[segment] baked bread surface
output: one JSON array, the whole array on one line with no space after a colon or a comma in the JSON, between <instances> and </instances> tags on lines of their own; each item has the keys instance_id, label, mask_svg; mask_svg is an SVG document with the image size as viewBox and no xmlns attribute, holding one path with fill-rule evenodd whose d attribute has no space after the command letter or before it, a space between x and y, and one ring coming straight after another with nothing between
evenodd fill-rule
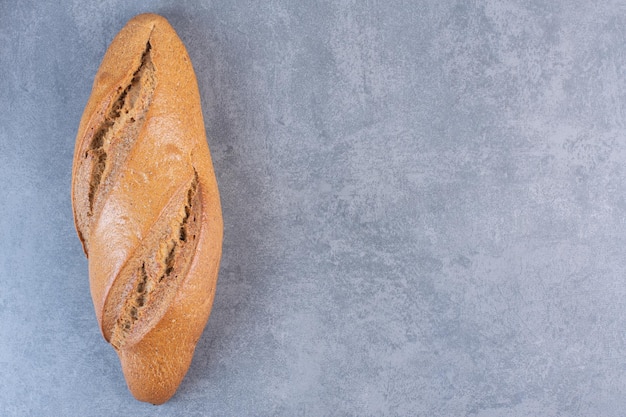
<instances>
[{"instance_id":1,"label":"baked bread surface","mask_svg":"<svg viewBox=\"0 0 626 417\"><path fill-rule=\"evenodd\" d=\"M113 40L96 75L91 93L78 129L72 172L72 201L75 225L88 260L91 295L103 336L117 351L130 392L139 400L160 405L174 394L190 365L196 344L208 320L214 296L221 254L223 226L218 190L206 138L197 83L187 51L174 30L164 18L153 14L143 14L131 19Z\"/></svg>"}]
</instances>

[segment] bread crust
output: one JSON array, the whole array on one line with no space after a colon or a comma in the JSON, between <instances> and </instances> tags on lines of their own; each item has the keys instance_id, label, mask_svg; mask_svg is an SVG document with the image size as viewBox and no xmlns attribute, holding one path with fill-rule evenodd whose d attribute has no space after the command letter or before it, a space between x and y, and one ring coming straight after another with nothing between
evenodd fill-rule
<instances>
[{"instance_id":1,"label":"bread crust","mask_svg":"<svg viewBox=\"0 0 626 417\"><path fill-rule=\"evenodd\" d=\"M197 343L208 320L214 296L221 254L223 227L218 189L207 143L196 78L186 48L165 18L153 14L143 14L132 18L113 40L96 75L91 93L78 129L72 172L72 201L75 225L89 264L90 287L97 319L104 337L117 351L129 389L137 399L156 404L164 403L173 395L188 369Z\"/></svg>"}]
</instances>

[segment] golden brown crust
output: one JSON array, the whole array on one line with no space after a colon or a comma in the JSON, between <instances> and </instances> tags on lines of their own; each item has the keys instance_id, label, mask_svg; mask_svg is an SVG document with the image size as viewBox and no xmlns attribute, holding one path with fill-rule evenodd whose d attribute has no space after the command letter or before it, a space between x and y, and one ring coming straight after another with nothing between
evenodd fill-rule
<instances>
[{"instance_id":1,"label":"golden brown crust","mask_svg":"<svg viewBox=\"0 0 626 417\"><path fill-rule=\"evenodd\" d=\"M89 262L90 287L97 318L104 336L117 350L130 391L137 399L157 404L167 401L174 393L188 369L197 342L208 319L214 295L220 259L223 227L218 191L206 139L196 78L185 48L173 29L163 17L145 13L130 20L111 43L98 72L78 130L72 174L72 201L76 228Z\"/></svg>"}]
</instances>

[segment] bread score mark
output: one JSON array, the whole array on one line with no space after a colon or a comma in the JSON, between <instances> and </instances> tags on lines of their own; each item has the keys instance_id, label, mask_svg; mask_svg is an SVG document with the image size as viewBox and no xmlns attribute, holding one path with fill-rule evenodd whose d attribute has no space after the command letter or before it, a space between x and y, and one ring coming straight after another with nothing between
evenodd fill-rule
<instances>
[{"instance_id":1,"label":"bread score mark","mask_svg":"<svg viewBox=\"0 0 626 417\"><path fill-rule=\"evenodd\" d=\"M114 183L116 178L140 133L145 121L156 85L155 67L152 60L150 39L148 40L142 54L139 66L133 73L128 85L117 87L117 97L112 103L100 125L93 130L94 134L84 154L83 163L78 172L88 169L89 184L86 197L82 191L76 198L81 198L82 202L79 206L84 209L78 211L78 227L81 238L88 238L93 219L102 205L102 198Z\"/></svg>"},{"instance_id":2,"label":"bread score mark","mask_svg":"<svg viewBox=\"0 0 626 417\"><path fill-rule=\"evenodd\" d=\"M159 239L158 245L148 245L148 247L157 247L152 252L146 251L139 257L140 261L131 270L130 287L125 289L121 302L116 303L119 310L105 315L117 317L112 329L109 342L118 349L128 344L133 344L140 340L158 321L162 317L176 293L181 280L187 273L195 252L201 221L202 203L198 175L194 169L194 177L185 194L184 203L169 222L165 231L161 234L153 230L147 240ZM162 227L156 222L155 229Z\"/></svg>"}]
</instances>

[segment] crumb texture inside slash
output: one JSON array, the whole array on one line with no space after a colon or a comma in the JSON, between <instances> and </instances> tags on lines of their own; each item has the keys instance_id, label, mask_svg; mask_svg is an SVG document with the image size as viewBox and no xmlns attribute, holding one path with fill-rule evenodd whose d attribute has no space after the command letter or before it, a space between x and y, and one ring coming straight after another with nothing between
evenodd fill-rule
<instances>
[{"instance_id":1,"label":"crumb texture inside slash","mask_svg":"<svg viewBox=\"0 0 626 417\"><path fill-rule=\"evenodd\" d=\"M93 134L85 152L80 158L78 172L78 179L87 183L76 188L75 199L78 229L87 246L92 220L101 207L103 199L114 183L116 177L137 139L145 121L156 85L155 68L152 61L150 40L148 40L142 54L139 66L134 72L127 85L118 87L117 96L112 102L101 124L93 129Z\"/></svg>"},{"instance_id":2,"label":"crumb texture inside slash","mask_svg":"<svg viewBox=\"0 0 626 417\"><path fill-rule=\"evenodd\" d=\"M130 281L133 288L124 295L125 300L122 304L112 331L110 343L117 348L121 348L130 334L143 334L148 331L153 319L162 315L175 295L179 284L188 271L197 242L198 231L201 225L201 204L198 177L194 170L194 177L184 195L183 205L171 213L169 220L158 221L147 240L155 245L146 245L131 274Z\"/></svg>"}]
</instances>

